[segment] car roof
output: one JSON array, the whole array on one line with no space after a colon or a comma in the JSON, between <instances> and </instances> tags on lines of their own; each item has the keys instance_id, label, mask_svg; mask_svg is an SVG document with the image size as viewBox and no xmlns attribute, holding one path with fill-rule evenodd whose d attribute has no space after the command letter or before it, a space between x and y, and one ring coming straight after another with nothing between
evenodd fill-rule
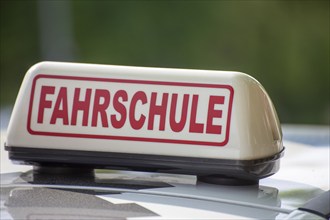
<instances>
[{"instance_id":1,"label":"car roof","mask_svg":"<svg viewBox=\"0 0 330 220\"><path fill-rule=\"evenodd\" d=\"M51 213L57 216L68 208L77 210L89 208L97 210L96 218L100 213L100 209L107 210L111 204L120 204L133 207L126 210L127 214L135 211L135 207L144 207L142 213L156 213L164 218L171 217L186 217L198 219L204 217L230 217L263 218L280 215L284 217L307 200L324 191L308 185L273 179L261 181L259 185L241 186L224 186L199 182L194 177L182 175L127 172L123 171L113 172L96 172L94 178L86 177L77 180L76 176L39 176L30 171L23 173L18 172L1 175L5 182L2 186L2 194L9 198L6 201L9 213L19 214L18 218L24 217L37 207L40 213ZM173 210L187 210L182 213L173 212ZM302 192L290 195L297 190ZM113 216L108 213L104 213L105 216ZM24 210L16 211L23 206ZM80 201L73 204L72 201ZM47 198L52 198L51 202ZM191 213L196 213L192 217Z\"/></svg>"}]
</instances>

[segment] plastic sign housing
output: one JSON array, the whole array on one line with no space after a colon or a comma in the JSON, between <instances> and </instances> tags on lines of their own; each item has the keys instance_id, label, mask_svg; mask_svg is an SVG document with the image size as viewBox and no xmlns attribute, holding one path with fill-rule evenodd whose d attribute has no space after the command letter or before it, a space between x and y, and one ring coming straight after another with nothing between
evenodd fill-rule
<instances>
[{"instance_id":1,"label":"plastic sign housing","mask_svg":"<svg viewBox=\"0 0 330 220\"><path fill-rule=\"evenodd\" d=\"M101 167L205 175L221 175L246 179L259 179L275 173L278 169L279 159L283 152L281 128L273 105L263 87L254 79L246 74L235 72L177 69L155 68L49 62L43 62L35 65L27 72L18 95L9 125L5 148L10 152L10 158L27 164Z\"/></svg>"}]
</instances>

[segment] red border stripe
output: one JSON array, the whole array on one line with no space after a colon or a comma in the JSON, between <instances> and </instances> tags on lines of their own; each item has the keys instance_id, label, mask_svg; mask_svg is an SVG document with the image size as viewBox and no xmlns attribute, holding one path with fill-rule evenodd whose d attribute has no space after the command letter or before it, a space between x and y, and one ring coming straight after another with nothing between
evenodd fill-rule
<instances>
[{"instance_id":1,"label":"red border stripe","mask_svg":"<svg viewBox=\"0 0 330 220\"><path fill-rule=\"evenodd\" d=\"M224 146L228 143L229 139L230 126L234 91L233 87L229 85L209 84L194 83L176 82L153 81L143 80L117 79L88 77L67 76L38 74L33 80L30 97L27 127L28 132L33 135L53 136L68 137L82 138L105 139L131 141L155 142L160 143L169 143L184 144L197 145L220 146ZM140 84L159 85L178 86L191 87L214 88L228 89L230 93L229 101L227 122L225 138L226 139L222 142L192 141L188 140L166 139L156 138L139 137L119 136L106 135L84 134L79 134L54 132L36 131L32 130L31 125L32 109L36 83L39 78L60 79L66 80L95 81L103 82L122 83Z\"/></svg>"}]
</instances>

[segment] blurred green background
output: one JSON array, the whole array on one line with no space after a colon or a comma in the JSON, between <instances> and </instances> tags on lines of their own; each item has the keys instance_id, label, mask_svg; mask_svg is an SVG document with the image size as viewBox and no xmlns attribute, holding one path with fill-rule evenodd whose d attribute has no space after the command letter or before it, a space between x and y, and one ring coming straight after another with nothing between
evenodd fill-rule
<instances>
[{"instance_id":1,"label":"blurred green background","mask_svg":"<svg viewBox=\"0 0 330 220\"><path fill-rule=\"evenodd\" d=\"M28 68L39 61L48 60L124 65L241 71L252 75L262 83L271 97L278 112L281 122L288 123L329 124L329 93L329 1L153 1L85 1L81 0L69 1L11 1L1 0L0 13L1 31L0 35L1 67L1 107L13 105L24 75Z\"/></svg>"}]
</instances>

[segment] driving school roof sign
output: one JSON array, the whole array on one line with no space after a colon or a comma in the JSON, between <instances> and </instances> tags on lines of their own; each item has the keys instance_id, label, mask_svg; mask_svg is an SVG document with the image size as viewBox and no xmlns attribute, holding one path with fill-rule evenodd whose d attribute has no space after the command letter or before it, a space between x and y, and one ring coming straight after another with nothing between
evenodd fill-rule
<instances>
[{"instance_id":1,"label":"driving school roof sign","mask_svg":"<svg viewBox=\"0 0 330 220\"><path fill-rule=\"evenodd\" d=\"M91 138L170 143L216 146L224 146L228 143L234 90L230 85L176 82L140 80L113 78L103 78L54 75L39 74L34 77L32 85L28 115L27 128L30 134L35 135L57 136L83 138Z\"/></svg>"},{"instance_id":2,"label":"driving school roof sign","mask_svg":"<svg viewBox=\"0 0 330 220\"><path fill-rule=\"evenodd\" d=\"M186 174L207 175L219 174L254 180L271 175L278 170L279 158L283 155L282 133L275 109L269 97L262 86L253 78L245 74L237 72L120 66L50 62L42 62L31 67L23 80L8 127L5 147L9 152L10 159L29 164L68 166L85 166L169 172Z\"/></svg>"}]
</instances>

